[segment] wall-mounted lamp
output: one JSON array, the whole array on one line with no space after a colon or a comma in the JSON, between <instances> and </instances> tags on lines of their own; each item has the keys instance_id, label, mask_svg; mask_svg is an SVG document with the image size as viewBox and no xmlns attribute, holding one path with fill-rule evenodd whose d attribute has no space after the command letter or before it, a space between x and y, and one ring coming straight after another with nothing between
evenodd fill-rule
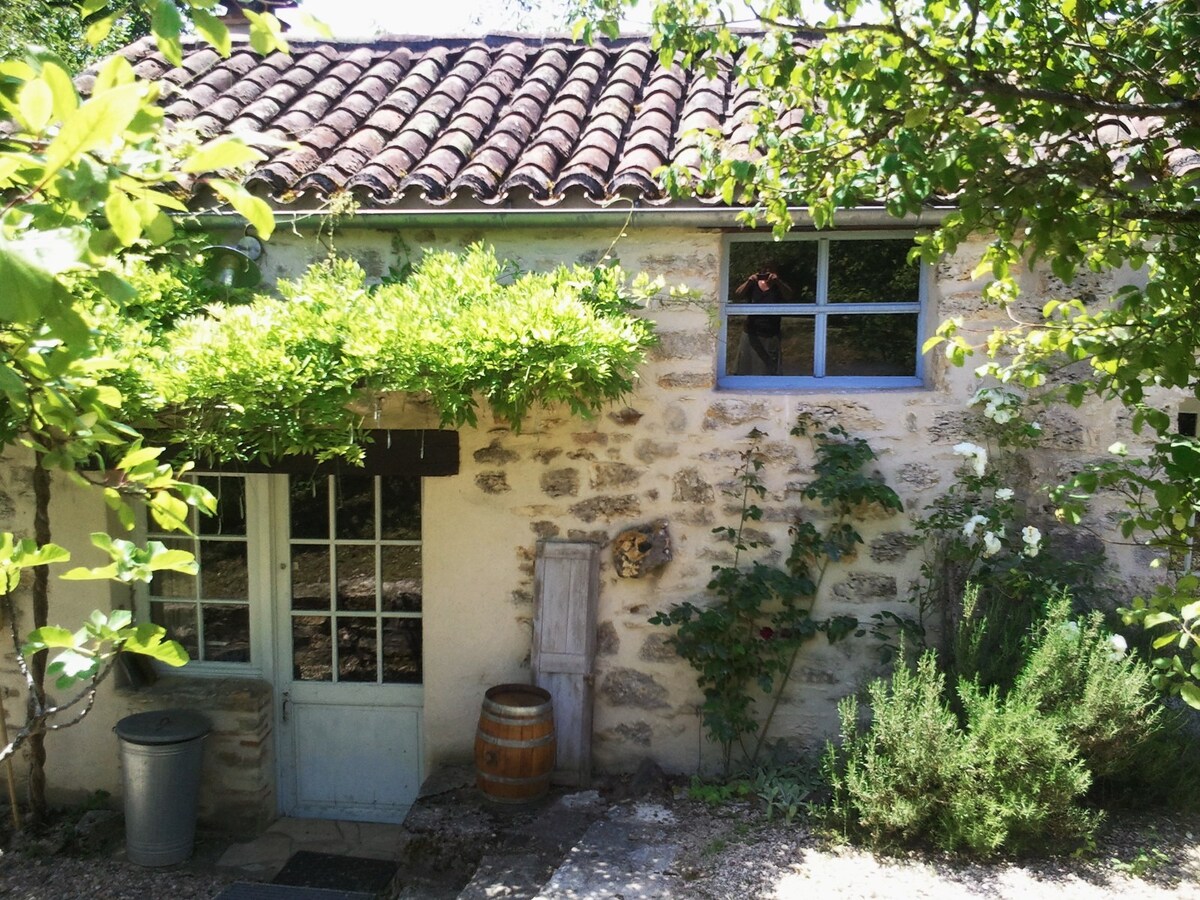
<instances>
[{"instance_id":1,"label":"wall-mounted lamp","mask_svg":"<svg viewBox=\"0 0 1200 900\"><path fill-rule=\"evenodd\" d=\"M262 242L254 236L246 235L234 245L213 245L203 248L201 252L204 256L203 273L208 280L226 290L256 287L261 282L261 272L256 262L261 256L263 251Z\"/></svg>"}]
</instances>

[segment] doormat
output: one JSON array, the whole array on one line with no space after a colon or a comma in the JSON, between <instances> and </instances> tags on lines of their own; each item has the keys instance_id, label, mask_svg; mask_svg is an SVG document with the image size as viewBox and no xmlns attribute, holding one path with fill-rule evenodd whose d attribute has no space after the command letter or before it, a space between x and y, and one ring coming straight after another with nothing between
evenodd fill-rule
<instances>
[{"instance_id":1,"label":"doormat","mask_svg":"<svg viewBox=\"0 0 1200 900\"><path fill-rule=\"evenodd\" d=\"M378 895L389 887L399 867L394 861L345 856L307 851L297 851L287 862L273 880L272 884L374 894Z\"/></svg>"}]
</instances>

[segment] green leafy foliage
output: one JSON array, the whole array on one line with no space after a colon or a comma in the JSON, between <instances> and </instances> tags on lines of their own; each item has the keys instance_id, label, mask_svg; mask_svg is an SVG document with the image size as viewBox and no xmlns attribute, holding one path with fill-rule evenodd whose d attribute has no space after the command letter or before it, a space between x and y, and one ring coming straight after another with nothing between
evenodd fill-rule
<instances>
[{"instance_id":1,"label":"green leafy foliage","mask_svg":"<svg viewBox=\"0 0 1200 900\"><path fill-rule=\"evenodd\" d=\"M1003 678L1011 687L982 687L975 674L963 668L948 681L933 650L923 654L914 666L900 665L891 678L870 685L871 720L863 727L854 697L841 703L841 747L829 746L825 766L834 790L832 814L844 830L884 847L930 841L942 848L987 856L999 853L1038 853L1086 844L1100 819L1083 804L1093 786L1131 780L1145 785L1147 750L1166 733L1168 724L1149 686L1149 668L1125 652L1123 641L1104 631L1098 613L1079 621L1071 617L1069 597L1064 594L1046 601L1047 616L1028 633L1018 671Z\"/></svg>"},{"instance_id":2,"label":"green leafy foliage","mask_svg":"<svg viewBox=\"0 0 1200 900\"><path fill-rule=\"evenodd\" d=\"M166 127L158 86L139 79L126 59L116 54L96 66L83 97L72 80L77 66L108 49L97 45L148 29L165 58L179 65L187 12L197 11L201 33L225 54L231 49L227 29L211 15L212 0L86 0L78 3L31 3L6 13L0 26L0 341L0 450L19 445L33 452L33 542L2 538L0 554L7 589L0 598L10 624L17 619L12 593L22 569L33 568L29 598L34 628L28 661L19 651L15 660L27 686L27 720L0 754L7 759L23 744L30 745L30 808L35 819L46 818L44 734L71 725L88 713L116 652L122 647L177 665L186 659L178 645L163 640L163 630L97 614L75 632L50 626L46 564L66 557L50 540L51 472L57 470L77 484L97 486L126 529L134 524L129 498L140 498L165 530L183 527L189 505L210 505L212 499L179 479L186 469L161 464L125 419L130 399L117 385L122 367L112 350L127 346L133 289L120 258L132 248L145 255L170 240L175 230L168 213L186 211L179 189L204 183L207 167L226 169L251 161L256 155L236 141L221 138L206 144L194 134ZM160 568L186 569L195 563L161 547L140 548L105 538L113 563L89 574L132 581ZM252 39L262 49L287 49L273 15L263 15L251 23ZM261 203L230 189L229 201L267 235L274 222ZM44 691L47 674L61 688L83 685L77 697L58 707ZM50 36L51 50L28 43L39 34ZM60 651L47 666L45 652L53 646Z\"/></svg>"},{"instance_id":3,"label":"green leafy foliage","mask_svg":"<svg viewBox=\"0 0 1200 900\"><path fill-rule=\"evenodd\" d=\"M803 644L822 632L831 643L861 631L854 616L813 617L812 609L829 565L853 559L861 538L851 521L872 509L886 513L901 510L900 498L877 477L861 471L876 457L867 443L836 426L811 434L816 457L813 480L804 490L805 497L818 501L834 515L823 531L811 522L797 521L791 529L793 544L786 568L776 568L755 560L748 566L741 564L742 554L758 547L747 534L747 524L760 520L764 511L756 504L768 491L761 476L766 463L760 444L764 434L754 429L735 475L740 487L741 513L737 527L717 527L713 532L734 546L732 564L714 567L708 589L714 600L703 607L688 601L657 613L649 622L675 629L669 643L697 671L697 681L705 699L701 715L709 738L721 746L725 771L728 775L736 746L751 765L764 746L780 697L789 680ZM803 419L791 434L806 437L815 429ZM769 711L761 722L756 701L769 697Z\"/></svg>"},{"instance_id":4,"label":"green leafy foliage","mask_svg":"<svg viewBox=\"0 0 1200 900\"><path fill-rule=\"evenodd\" d=\"M353 457L359 450L364 413L382 392L404 391L427 395L448 425L475 424L480 403L517 427L536 407L561 405L585 417L634 388L636 370L653 339L651 323L629 314L635 298L658 289L647 283L630 288L616 267L564 267L546 273L520 273L497 258L491 249L476 245L461 253L428 253L403 281L370 287L361 268L352 261L334 258L313 267L297 281L280 283L280 297L262 296L241 305L211 304L203 315L182 321L159 339L128 345L131 378L141 378L144 415L165 424L167 437L206 457L229 460L307 453Z\"/></svg>"}]
</instances>

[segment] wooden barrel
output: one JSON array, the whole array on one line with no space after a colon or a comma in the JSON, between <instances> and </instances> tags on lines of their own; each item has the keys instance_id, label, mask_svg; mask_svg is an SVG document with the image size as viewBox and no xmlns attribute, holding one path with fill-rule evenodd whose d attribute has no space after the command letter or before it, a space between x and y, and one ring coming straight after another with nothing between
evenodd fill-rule
<instances>
[{"instance_id":1,"label":"wooden barrel","mask_svg":"<svg viewBox=\"0 0 1200 900\"><path fill-rule=\"evenodd\" d=\"M478 786L489 799L503 803L522 803L539 798L547 792L556 757L556 744L551 696L546 690L532 685L504 684L489 688L483 701L475 742L475 759Z\"/></svg>"}]
</instances>

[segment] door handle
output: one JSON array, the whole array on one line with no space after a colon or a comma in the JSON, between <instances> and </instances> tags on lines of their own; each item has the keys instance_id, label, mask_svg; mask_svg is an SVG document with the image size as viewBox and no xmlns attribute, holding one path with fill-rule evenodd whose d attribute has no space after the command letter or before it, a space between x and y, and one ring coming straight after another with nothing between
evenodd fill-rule
<instances>
[{"instance_id":1,"label":"door handle","mask_svg":"<svg viewBox=\"0 0 1200 900\"><path fill-rule=\"evenodd\" d=\"M285 691L282 695L281 717L282 723L287 723L289 718L288 711L290 700L290 692Z\"/></svg>"}]
</instances>

